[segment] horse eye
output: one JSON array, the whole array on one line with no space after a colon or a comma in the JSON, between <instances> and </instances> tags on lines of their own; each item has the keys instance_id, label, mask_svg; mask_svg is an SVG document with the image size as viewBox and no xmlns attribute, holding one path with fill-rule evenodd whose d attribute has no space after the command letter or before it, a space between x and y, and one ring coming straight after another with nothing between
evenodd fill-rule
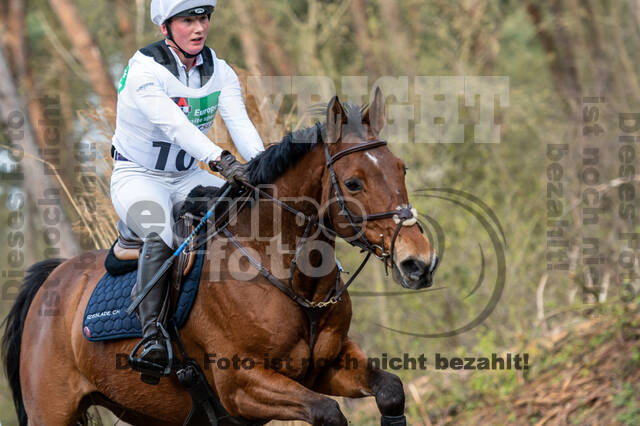
<instances>
[{"instance_id":1,"label":"horse eye","mask_svg":"<svg viewBox=\"0 0 640 426\"><path fill-rule=\"evenodd\" d=\"M405 166L403 166L403 172L405 176L406 176L408 168Z\"/></svg>"},{"instance_id":2,"label":"horse eye","mask_svg":"<svg viewBox=\"0 0 640 426\"><path fill-rule=\"evenodd\" d=\"M360 191L363 189L363 185L360 179L354 177L349 179L345 182L345 186L346 186L348 190L353 192Z\"/></svg>"}]
</instances>

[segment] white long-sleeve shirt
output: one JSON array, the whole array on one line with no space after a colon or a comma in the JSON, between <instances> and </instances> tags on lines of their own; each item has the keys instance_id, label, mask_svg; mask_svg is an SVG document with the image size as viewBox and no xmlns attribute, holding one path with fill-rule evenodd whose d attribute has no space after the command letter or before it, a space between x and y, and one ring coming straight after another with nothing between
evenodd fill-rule
<instances>
[{"instance_id":1,"label":"white long-sleeve shirt","mask_svg":"<svg viewBox=\"0 0 640 426\"><path fill-rule=\"evenodd\" d=\"M150 169L173 171L187 170L196 167L196 159L206 163L218 157L223 150L206 137L218 109L240 154L248 161L264 149L259 135L249 118L242 99L240 84L234 71L225 61L217 58L214 51L210 49L213 62L213 75L201 86L199 67L203 67L203 54L198 56L194 67L187 71L173 50L169 49L177 65L178 77L174 76L168 69L153 58L139 51L132 57L121 81L118 99L116 129L113 139L113 144L118 153L130 160Z\"/></svg>"}]
</instances>

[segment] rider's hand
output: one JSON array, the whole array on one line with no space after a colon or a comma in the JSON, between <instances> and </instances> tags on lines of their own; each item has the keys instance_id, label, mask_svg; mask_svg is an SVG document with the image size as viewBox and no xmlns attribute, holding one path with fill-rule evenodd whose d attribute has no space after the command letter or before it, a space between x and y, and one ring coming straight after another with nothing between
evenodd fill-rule
<instances>
[{"instance_id":1,"label":"rider's hand","mask_svg":"<svg viewBox=\"0 0 640 426\"><path fill-rule=\"evenodd\" d=\"M220 155L219 159L215 160L209 162L209 166L213 171L218 172L230 183L235 186L247 184L249 183L248 178L246 175L246 166L236 160L236 158L230 152L225 150Z\"/></svg>"}]
</instances>

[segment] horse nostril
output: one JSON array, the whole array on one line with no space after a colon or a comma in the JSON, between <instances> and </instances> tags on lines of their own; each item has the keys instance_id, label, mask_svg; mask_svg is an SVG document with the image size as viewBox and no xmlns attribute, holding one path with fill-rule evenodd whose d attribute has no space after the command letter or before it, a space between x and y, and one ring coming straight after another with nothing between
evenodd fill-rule
<instances>
[{"instance_id":1,"label":"horse nostril","mask_svg":"<svg viewBox=\"0 0 640 426\"><path fill-rule=\"evenodd\" d=\"M401 267L406 276L415 281L421 279L427 272L428 265L420 260L413 258L409 258L401 262Z\"/></svg>"}]
</instances>

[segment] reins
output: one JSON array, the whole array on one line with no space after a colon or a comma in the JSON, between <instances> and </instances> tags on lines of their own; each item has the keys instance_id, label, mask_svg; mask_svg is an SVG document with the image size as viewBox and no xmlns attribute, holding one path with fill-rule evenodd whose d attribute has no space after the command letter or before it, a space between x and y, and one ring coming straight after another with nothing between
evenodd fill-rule
<instances>
[{"instance_id":1,"label":"reins","mask_svg":"<svg viewBox=\"0 0 640 426\"><path fill-rule=\"evenodd\" d=\"M292 207L261 189L251 184L244 184L247 188L251 189L257 196L269 200L290 213L303 219L307 223L303 234L296 248L289 272L288 285L277 278L248 251L228 229L229 220L220 227L220 223L229 216L226 214L216 219L212 232L208 234L190 250L196 250L218 234L223 233L226 237L270 283L280 290L305 309L320 309L339 302L341 297L366 265L372 254L383 261L388 275L388 263L394 266L393 254L397 237L402 226L412 226L417 223L416 212L410 205L398 206L395 210L361 216L353 214L348 207L333 166L335 162L344 157L353 153L373 149L388 145L385 140L378 139L358 144L330 156L328 145L325 142L325 164L330 174L330 182L329 199L335 191L335 198L342 212L347 218L358 239L354 240L340 235L333 229L319 222L316 216L308 216L303 212ZM324 229L334 237L340 237L344 239L350 244L359 248L367 253L360 265L344 285L340 286L342 268L336 260L336 276L335 285L320 302L310 300L295 292L293 285L293 278L297 265L298 257L314 225ZM386 251L384 239L382 233L380 245L372 244L365 236L359 224L374 220L393 218L396 225L389 250ZM236 212L240 212L250 199L246 197Z\"/></svg>"}]
</instances>

